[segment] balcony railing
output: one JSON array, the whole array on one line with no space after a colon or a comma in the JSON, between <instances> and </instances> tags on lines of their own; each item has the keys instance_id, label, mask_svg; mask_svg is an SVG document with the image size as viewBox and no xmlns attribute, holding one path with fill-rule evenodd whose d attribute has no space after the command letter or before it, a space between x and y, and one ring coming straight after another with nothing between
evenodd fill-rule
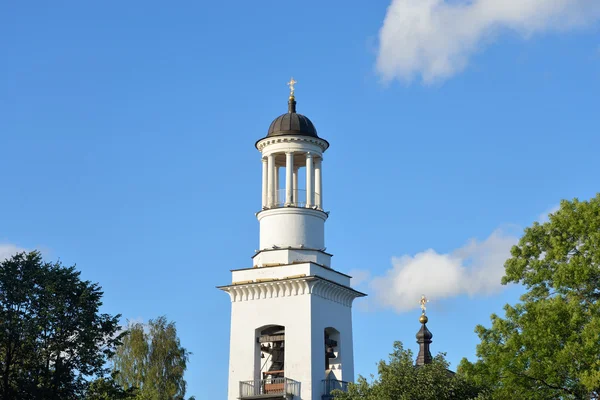
<instances>
[{"instance_id":1,"label":"balcony railing","mask_svg":"<svg viewBox=\"0 0 600 400\"><path fill-rule=\"evenodd\" d=\"M348 387L348 382L337 380L331 379L327 379L322 381L322 400L329 400L334 398L331 393L335 390L340 390L347 393Z\"/></svg>"},{"instance_id":2,"label":"balcony railing","mask_svg":"<svg viewBox=\"0 0 600 400\"><path fill-rule=\"evenodd\" d=\"M292 202L288 203L286 200L286 189L279 189L275 191L275 198L273 199L267 198L267 208L294 207L307 207L307 203L306 190L299 189L292 191ZM320 194L315 192L311 203L312 207L321 205L320 198Z\"/></svg>"},{"instance_id":3,"label":"balcony railing","mask_svg":"<svg viewBox=\"0 0 600 400\"><path fill-rule=\"evenodd\" d=\"M266 378L268 379L249 381L240 381L240 398L256 399L265 398L280 397L282 398L296 396L300 396L300 383L288 378Z\"/></svg>"}]
</instances>

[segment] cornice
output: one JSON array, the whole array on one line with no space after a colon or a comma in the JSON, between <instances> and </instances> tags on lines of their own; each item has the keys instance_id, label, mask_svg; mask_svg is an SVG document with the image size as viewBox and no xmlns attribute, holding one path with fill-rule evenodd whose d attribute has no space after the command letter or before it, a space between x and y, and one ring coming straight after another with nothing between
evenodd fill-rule
<instances>
[{"instance_id":1,"label":"cornice","mask_svg":"<svg viewBox=\"0 0 600 400\"><path fill-rule=\"evenodd\" d=\"M320 253L333 258L333 254L328 253L321 249L315 249L303 247L287 246L289 247L256 250L254 255L250 256L253 259L260 254L263 253L282 251L299 251L311 253ZM329 267L321 265L313 261L308 261L304 261L294 262L290 264L297 264L310 263L324 267L328 269L333 270ZM251 267L249 268L242 268L236 270L252 269L256 267ZM335 271L343 275L346 275L340 272ZM284 265L290 265L288 264L281 264Z\"/></svg>"},{"instance_id":2,"label":"cornice","mask_svg":"<svg viewBox=\"0 0 600 400\"><path fill-rule=\"evenodd\" d=\"M256 143L256 147L260 152L267 146L273 144L280 143L303 142L314 144L320 147L324 151L329 147L329 143L326 140L314 137L306 136L281 135L283 136L266 137L260 140Z\"/></svg>"},{"instance_id":3,"label":"cornice","mask_svg":"<svg viewBox=\"0 0 600 400\"><path fill-rule=\"evenodd\" d=\"M325 221L328 220L329 212L316 208L299 207L295 206L291 206L287 207L278 207L266 208L262 210L255 213L255 215L259 221L263 218L269 216L277 215L302 214L306 215L306 214L318 217Z\"/></svg>"},{"instance_id":4,"label":"cornice","mask_svg":"<svg viewBox=\"0 0 600 400\"><path fill-rule=\"evenodd\" d=\"M310 295L314 295L343 305L347 307L351 307L353 300L358 297L364 297L366 294L317 276L311 276L307 277L294 278L257 282L242 282L227 286L217 287L229 294L232 302L254 301L264 299Z\"/></svg>"}]
</instances>

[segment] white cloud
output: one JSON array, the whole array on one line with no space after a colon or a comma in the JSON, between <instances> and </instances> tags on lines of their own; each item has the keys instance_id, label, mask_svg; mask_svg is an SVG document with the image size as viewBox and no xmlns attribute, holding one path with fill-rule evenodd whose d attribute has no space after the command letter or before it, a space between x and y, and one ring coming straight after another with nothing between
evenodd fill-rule
<instances>
[{"instance_id":1,"label":"white cloud","mask_svg":"<svg viewBox=\"0 0 600 400\"><path fill-rule=\"evenodd\" d=\"M23 249L13 244L0 244L0 262L4 261L5 259L9 258L18 252L25 251L25 249Z\"/></svg>"},{"instance_id":2,"label":"white cloud","mask_svg":"<svg viewBox=\"0 0 600 400\"><path fill-rule=\"evenodd\" d=\"M510 255L510 248L519 241L517 237L505 234L502 230L495 230L485 241L479 241L472 239L462 247L446 254L441 254L432 249L427 250L413 256L407 255L392 258L393 267L383 276L373 278L369 284L376 304L381 307L392 308L399 312L402 312L417 308L421 294L425 294L433 301L465 294L470 296L492 294L498 292L502 287L500 282L504 272L504 262Z\"/></svg>"},{"instance_id":3,"label":"white cloud","mask_svg":"<svg viewBox=\"0 0 600 400\"><path fill-rule=\"evenodd\" d=\"M377 63L377 69L385 81L396 79L408 81L420 76L424 82L429 83L443 80L465 69L471 55L482 47L498 32L508 30L516 32L526 37L533 34L559 30L565 30L586 26L600 19L600 1L596 0L457 0L453 1L437 0L392 0L379 35L379 47Z\"/></svg>"}]
</instances>

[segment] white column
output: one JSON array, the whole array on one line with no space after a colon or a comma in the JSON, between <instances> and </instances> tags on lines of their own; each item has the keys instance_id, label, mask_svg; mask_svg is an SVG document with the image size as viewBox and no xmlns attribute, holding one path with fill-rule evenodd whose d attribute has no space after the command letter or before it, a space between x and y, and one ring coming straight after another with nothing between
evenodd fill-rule
<instances>
[{"instance_id":1,"label":"white column","mask_svg":"<svg viewBox=\"0 0 600 400\"><path fill-rule=\"evenodd\" d=\"M293 158L294 155L293 152L286 152L286 205L292 205L293 203Z\"/></svg>"},{"instance_id":2,"label":"white column","mask_svg":"<svg viewBox=\"0 0 600 400\"><path fill-rule=\"evenodd\" d=\"M274 195L274 205L277 206L279 199L280 182L279 179L279 168L276 164L275 166L274 173L275 178Z\"/></svg>"},{"instance_id":3,"label":"white column","mask_svg":"<svg viewBox=\"0 0 600 400\"><path fill-rule=\"evenodd\" d=\"M270 154L267 158L268 180L267 187L268 195L267 206L272 207L274 203L274 198L273 194L274 192L275 174L274 159L274 155Z\"/></svg>"},{"instance_id":4,"label":"white column","mask_svg":"<svg viewBox=\"0 0 600 400\"><path fill-rule=\"evenodd\" d=\"M298 168L294 168L293 171L293 197L294 203L297 207L299 201L298 192Z\"/></svg>"},{"instance_id":5,"label":"white column","mask_svg":"<svg viewBox=\"0 0 600 400\"><path fill-rule=\"evenodd\" d=\"M267 207L268 201L268 162L266 158L262 158L262 208L263 208Z\"/></svg>"},{"instance_id":6,"label":"white column","mask_svg":"<svg viewBox=\"0 0 600 400\"><path fill-rule=\"evenodd\" d=\"M314 173L313 168L313 156L311 153L307 153L306 156L306 207L312 207L313 203L313 177Z\"/></svg>"},{"instance_id":7,"label":"white column","mask_svg":"<svg viewBox=\"0 0 600 400\"><path fill-rule=\"evenodd\" d=\"M315 161L315 204L319 209L323 209L322 194L322 159L318 157Z\"/></svg>"}]
</instances>

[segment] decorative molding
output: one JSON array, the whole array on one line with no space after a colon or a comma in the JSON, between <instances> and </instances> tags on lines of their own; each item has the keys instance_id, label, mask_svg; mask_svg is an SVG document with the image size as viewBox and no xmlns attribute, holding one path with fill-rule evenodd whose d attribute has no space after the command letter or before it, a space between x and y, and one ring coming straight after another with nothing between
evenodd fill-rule
<instances>
[{"instance_id":1,"label":"decorative molding","mask_svg":"<svg viewBox=\"0 0 600 400\"><path fill-rule=\"evenodd\" d=\"M305 136L285 136L279 136L267 137L259 141L256 146L259 151L262 151L266 146L277 143L305 142L314 144L320 147L324 152L330 145L325 141L318 138Z\"/></svg>"},{"instance_id":2,"label":"decorative molding","mask_svg":"<svg viewBox=\"0 0 600 400\"><path fill-rule=\"evenodd\" d=\"M296 278L287 278L278 280L257 282L253 283L238 282L234 285L218 287L229 294L232 302L238 302L277 298L308 295L313 295L350 307L354 299L365 295L350 288L316 276Z\"/></svg>"},{"instance_id":3,"label":"decorative molding","mask_svg":"<svg viewBox=\"0 0 600 400\"><path fill-rule=\"evenodd\" d=\"M314 216L326 221L329 215L329 213L317 208L299 207L280 207L266 208L262 210L255 213L255 214L259 221L263 218L275 215L284 215L297 214Z\"/></svg>"}]
</instances>

